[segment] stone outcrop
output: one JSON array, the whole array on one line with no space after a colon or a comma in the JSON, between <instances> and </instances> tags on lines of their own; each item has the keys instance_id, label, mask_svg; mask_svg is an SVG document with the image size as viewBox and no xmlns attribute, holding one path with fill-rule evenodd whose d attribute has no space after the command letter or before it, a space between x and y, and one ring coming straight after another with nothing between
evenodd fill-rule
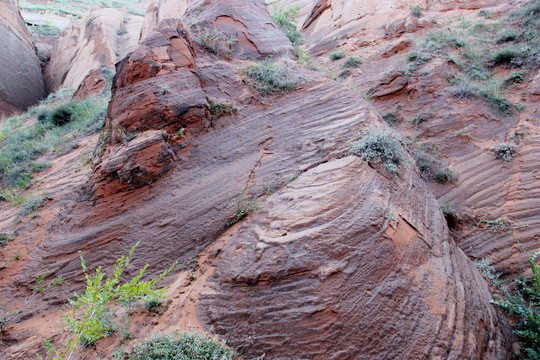
<instances>
[{"instance_id":1,"label":"stone outcrop","mask_svg":"<svg viewBox=\"0 0 540 360\"><path fill-rule=\"evenodd\" d=\"M420 173L399 134L395 135L407 158L394 176L380 164L364 161L349 154L350 144L363 132L389 128L379 115L357 92L321 73L311 71L288 59L281 59L297 82L295 91L264 97L250 86L240 70L264 54L279 57L291 43L277 46L285 36L273 37L271 20L244 22L243 13L258 19L270 19L261 1L245 0L238 6L224 1L204 2L197 21L172 17L155 21L136 49L118 63L105 124L94 153L94 162L89 182L52 201L35 237L20 239L26 247L25 262L1 285L13 288L37 273L65 275L67 285L81 286L78 250L84 252L86 263L109 268L137 242L141 241L131 264L135 270L149 263L148 276L164 271L177 259L181 265L200 258L200 268L191 280L177 268L163 317L149 321L139 320L130 328L139 340L157 328L193 326L223 336L247 358L262 356L273 359L504 359L513 357L509 324L491 303L491 292L481 274L454 241L436 199ZM191 25L211 25L239 40L228 58L219 58L197 42ZM375 57L385 62L411 46L405 42L379 50ZM403 93L411 83L396 76L383 78L395 90L379 97ZM55 288L37 308L60 302L66 296ZM216 103L235 105L223 117L214 116L210 108ZM251 203L252 212L245 220L235 217L243 200ZM7 354L21 354L24 341L10 347ZM256 49L243 48L242 33ZM18 324L23 330L38 332L39 328ZM200 8L196 2L186 12Z\"/></svg>"},{"instance_id":2,"label":"stone outcrop","mask_svg":"<svg viewBox=\"0 0 540 360\"><path fill-rule=\"evenodd\" d=\"M0 2L0 42L2 50L0 54L0 115L8 115L16 111L22 111L44 97L45 91L40 65L31 36L18 9L18 0L9 0Z\"/></svg>"},{"instance_id":3,"label":"stone outcrop","mask_svg":"<svg viewBox=\"0 0 540 360\"><path fill-rule=\"evenodd\" d=\"M73 22L61 32L57 45L45 70L45 83L48 92L55 92L62 88L77 89L92 70L98 70L104 67L112 68L117 60L118 44L118 32L124 20L123 14L115 9L101 9L93 12L84 18Z\"/></svg>"}]
</instances>

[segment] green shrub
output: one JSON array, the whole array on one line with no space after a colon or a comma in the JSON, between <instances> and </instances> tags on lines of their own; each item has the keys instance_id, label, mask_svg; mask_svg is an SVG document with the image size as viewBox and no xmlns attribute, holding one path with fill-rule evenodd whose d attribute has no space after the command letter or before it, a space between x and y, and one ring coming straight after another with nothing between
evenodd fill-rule
<instances>
[{"instance_id":1,"label":"green shrub","mask_svg":"<svg viewBox=\"0 0 540 360\"><path fill-rule=\"evenodd\" d=\"M411 11L412 15L419 18L423 16L423 10L424 10L422 6L418 5L415 5L411 6Z\"/></svg>"},{"instance_id":2,"label":"green shrub","mask_svg":"<svg viewBox=\"0 0 540 360\"><path fill-rule=\"evenodd\" d=\"M111 317L110 308L117 303L128 304L134 301L150 298L159 299L163 297L168 287L161 289L156 289L157 282L162 279L176 266L176 262L168 269L161 274L148 281L141 280L148 266L144 266L133 279L127 282L121 283L121 278L125 268L129 265L135 250L139 244L139 241L131 249L127 257L121 257L116 262L112 277L106 278L100 267L96 269L94 277L86 272L87 267L80 251L81 264L87 282L86 291L82 294L75 293L75 300L68 300L73 307L70 311L64 314L64 322L71 328L71 334L63 349L59 350L57 359L71 359L80 347L94 343L101 338L109 336L115 329Z\"/></svg>"},{"instance_id":3,"label":"green shrub","mask_svg":"<svg viewBox=\"0 0 540 360\"><path fill-rule=\"evenodd\" d=\"M229 115L234 113L238 111L239 110L235 107L234 102L219 102L219 101L208 98L207 99L207 100L209 104L209 110L211 115L213 115L214 119L217 119L225 115Z\"/></svg>"},{"instance_id":4,"label":"green shrub","mask_svg":"<svg viewBox=\"0 0 540 360\"><path fill-rule=\"evenodd\" d=\"M515 83L519 83L523 82L524 79L528 72L527 70L520 70L518 71L512 72L508 77L507 76L503 82L504 86L508 86Z\"/></svg>"},{"instance_id":5,"label":"green shrub","mask_svg":"<svg viewBox=\"0 0 540 360\"><path fill-rule=\"evenodd\" d=\"M497 158L500 159L504 160L506 162L513 160L515 153L516 155L517 149L515 144L507 143L500 143L500 144L492 150L495 152Z\"/></svg>"},{"instance_id":6,"label":"green shrub","mask_svg":"<svg viewBox=\"0 0 540 360\"><path fill-rule=\"evenodd\" d=\"M403 120L397 110L395 111L386 112L386 113L382 115L383 120L387 122L388 124L392 126L399 123Z\"/></svg>"},{"instance_id":7,"label":"green shrub","mask_svg":"<svg viewBox=\"0 0 540 360\"><path fill-rule=\"evenodd\" d=\"M353 56L349 57L348 57L343 64L343 67L346 68L355 68L359 67L362 63L362 62L361 58Z\"/></svg>"},{"instance_id":8,"label":"green shrub","mask_svg":"<svg viewBox=\"0 0 540 360\"><path fill-rule=\"evenodd\" d=\"M0 248L1 248L5 246L11 241L14 239L14 235L11 233L0 233Z\"/></svg>"},{"instance_id":9,"label":"green shrub","mask_svg":"<svg viewBox=\"0 0 540 360\"><path fill-rule=\"evenodd\" d=\"M303 42L303 38L301 32L297 29L296 20L302 7L298 6L294 6L287 9L285 5L280 1L274 3L271 13L271 17L278 26L285 34L287 36L294 46L298 46Z\"/></svg>"},{"instance_id":10,"label":"green shrub","mask_svg":"<svg viewBox=\"0 0 540 360\"><path fill-rule=\"evenodd\" d=\"M497 91L488 86L480 90L480 93L484 99L490 106L494 112L501 114L508 115L512 114L514 107L509 101L499 95Z\"/></svg>"},{"instance_id":11,"label":"green shrub","mask_svg":"<svg viewBox=\"0 0 540 360\"><path fill-rule=\"evenodd\" d=\"M19 216L25 216L37 211L44 207L52 198L47 194L38 194L31 197L24 202L19 212Z\"/></svg>"},{"instance_id":12,"label":"green shrub","mask_svg":"<svg viewBox=\"0 0 540 360\"><path fill-rule=\"evenodd\" d=\"M478 15L486 18L492 18L493 15L491 11L486 9L479 9L477 13Z\"/></svg>"},{"instance_id":13,"label":"green shrub","mask_svg":"<svg viewBox=\"0 0 540 360\"><path fill-rule=\"evenodd\" d=\"M516 29L510 28L503 28L499 33L497 43L501 43L513 41L517 39L519 35L518 31Z\"/></svg>"},{"instance_id":14,"label":"green shrub","mask_svg":"<svg viewBox=\"0 0 540 360\"><path fill-rule=\"evenodd\" d=\"M0 184L4 187L16 187L26 189L31 185L32 171L40 171L31 162L41 155L60 147L79 133L86 134L99 130L102 126L109 98L89 98L79 101L68 100L66 104L56 105L49 101L63 101L67 97L72 97L59 92L58 94L45 101L37 108L32 109L26 114L9 118L0 124ZM30 112L35 112L37 116L37 121L27 126L23 125L30 116Z\"/></svg>"},{"instance_id":15,"label":"green shrub","mask_svg":"<svg viewBox=\"0 0 540 360\"><path fill-rule=\"evenodd\" d=\"M517 50L516 50L512 48L503 48L505 49L501 49L497 50L493 56L493 61L495 65L500 64L506 63L510 63L518 54Z\"/></svg>"},{"instance_id":16,"label":"green shrub","mask_svg":"<svg viewBox=\"0 0 540 360\"><path fill-rule=\"evenodd\" d=\"M399 165L406 161L406 156L399 141L396 139L391 131L371 128L366 132L362 133L360 138L352 143L351 146L350 153L359 156L365 161L376 163L381 163L383 167L393 174L399 173Z\"/></svg>"},{"instance_id":17,"label":"green shrub","mask_svg":"<svg viewBox=\"0 0 540 360\"><path fill-rule=\"evenodd\" d=\"M252 212L260 208L259 203L255 197L251 195L244 194L244 191L241 191L231 197L235 205L235 209L233 217L226 225L231 226L236 223L243 219Z\"/></svg>"},{"instance_id":18,"label":"green shrub","mask_svg":"<svg viewBox=\"0 0 540 360\"><path fill-rule=\"evenodd\" d=\"M515 327L514 331L519 340L521 354L530 359L540 359L540 271L538 265L536 265L536 258L540 255L540 251L536 251L528 260L532 270L532 279L517 278L514 283L513 290L503 287L501 292L502 297L496 296L492 303L493 303L510 314L518 317L519 321Z\"/></svg>"},{"instance_id":19,"label":"green shrub","mask_svg":"<svg viewBox=\"0 0 540 360\"><path fill-rule=\"evenodd\" d=\"M493 233L500 231L506 230L510 228L510 223L508 219L503 217L492 220L479 220L477 224L477 226L481 228L483 230L488 230Z\"/></svg>"},{"instance_id":20,"label":"green shrub","mask_svg":"<svg viewBox=\"0 0 540 360\"><path fill-rule=\"evenodd\" d=\"M127 30L126 29L122 27L123 28L119 28L117 31L117 35L120 36L127 34Z\"/></svg>"},{"instance_id":21,"label":"green shrub","mask_svg":"<svg viewBox=\"0 0 540 360\"><path fill-rule=\"evenodd\" d=\"M248 80L249 84L264 95L277 94L291 91L295 89L297 82L290 70L286 62L282 62L276 63L269 59L258 63L253 63L242 70L243 74Z\"/></svg>"},{"instance_id":22,"label":"green shrub","mask_svg":"<svg viewBox=\"0 0 540 360\"><path fill-rule=\"evenodd\" d=\"M239 40L228 35L222 31L211 25L204 27L197 25L191 28L195 35L195 41L197 45L214 55L221 56L228 58L232 57L232 50Z\"/></svg>"},{"instance_id":23,"label":"green shrub","mask_svg":"<svg viewBox=\"0 0 540 360\"><path fill-rule=\"evenodd\" d=\"M459 180L459 176L455 170L450 167L445 167L447 168L441 168L434 173L433 177L436 181L444 184L445 183L455 183Z\"/></svg>"},{"instance_id":24,"label":"green shrub","mask_svg":"<svg viewBox=\"0 0 540 360\"><path fill-rule=\"evenodd\" d=\"M334 61L339 60L345 57L346 55L346 54L345 50L341 49L336 49L328 53L328 57L332 60Z\"/></svg>"},{"instance_id":25,"label":"green shrub","mask_svg":"<svg viewBox=\"0 0 540 360\"><path fill-rule=\"evenodd\" d=\"M418 128L420 125L421 124L432 118L433 118L433 114L429 113L421 113L421 114L417 116L412 120L411 119L411 124L416 128Z\"/></svg>"},{"instance_id":26,"label":"green shrub","mask_svg":"<svg viewBox=\"0 0 540 360\"><path fill-rule=\"evenodd\" d=\"M235 360L239 358L239 354L234 350L229 348L221 341L211 338L204 334L193 332L183 332L175 331L164 334L162 333L155 333L142 343L134 347L129 357L130 360L174 360L178 359L195 360Z\"/></svg>"}]
</instances>

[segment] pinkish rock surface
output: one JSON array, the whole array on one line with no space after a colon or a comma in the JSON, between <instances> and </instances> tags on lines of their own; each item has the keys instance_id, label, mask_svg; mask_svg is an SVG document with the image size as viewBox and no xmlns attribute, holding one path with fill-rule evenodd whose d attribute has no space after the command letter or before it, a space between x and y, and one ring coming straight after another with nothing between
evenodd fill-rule
<instances>
[{"instance_id":1,"label":"pinkish rock surface","mask_svg":"<svg viewBox=\"0 0 540 360\"><path fill-rule=\"evenodd\" d=\"M14 112L24 110L45 96L45 89L39 61L33 44L32 37L25 24L18 9L18 0L8 0L0 2L0 43L2 50L0 54L0 115L8 116Z\"/></svg>"}]
</instances>

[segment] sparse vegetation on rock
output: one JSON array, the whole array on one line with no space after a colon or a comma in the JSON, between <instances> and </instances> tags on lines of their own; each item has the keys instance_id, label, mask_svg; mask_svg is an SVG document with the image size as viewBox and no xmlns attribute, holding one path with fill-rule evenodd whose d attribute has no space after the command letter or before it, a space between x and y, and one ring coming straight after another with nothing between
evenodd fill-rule
<instances>
[{"instance_id":1,"label":"sparse vegetation on rock","mask_svg":"<svg viewBox=\"0 0 540 360\"><path fill-rule=\"evenodd\" d=\"M396 139L391 131L378 129L369 129L361 134L360 138L352 143L350 151L352 154L360 156L363 160L375 163L379 163L392 174L396 174L399 173L399 165L405 162L405 155L400 142Z\"/></svg>"},{"instance_id":2,"label":"sparse vegetation on rock","mask_svg":"<svg viewBox=\"0 0 540 360\"><path fill-rule=\"evenodd\" d=\"M289 39L295 47L299 45L304 41L302 35L298 29L297 30L296 19L302 7L298 6L287 7L285 3L279 1L273 4L271 14L272 18Z\"/></svg>"},{"instance_id":3,"label":"sparse vegetation on rock","mask_svg":"<svg viewBox=\"0 0 540 360\"><path fill-rule=\"evenodd\" d=\"M216 360L234 360L238 359L239 354L234 350L226 346L226 344L205 334L192 331L184 332L172 331L168 333L156 333L151 336L133 349L129 356L129 360L162 360L185 359Z\"/></svg>"},{"instance_id":4,"label":"sparse vegetation on rock","mask_svg":"<svg viewBox=\"0 0 540 360\"><path fill-rule=\"evenodd\" d=\"M242 70L243 74L247 78L247 82L253 87L264 95L278 94L291 91L295 89L297 81L291 71L288 65L285 61L275 62L272 60L265 60L260 62L251 64Z\"/></svg>"},{"instance_id":5,"label":"sparse vegetation on rock","mask_svg":"<svg viewBox=\"0 0 540 360\"><path fill-rule=\"evenodd\" d=\"M506 162L512 161L517 151L517 148L515 144L509 143L500 143L498 146L493 149L497 158L504 160Z\"/></svg>"}]
</instances>

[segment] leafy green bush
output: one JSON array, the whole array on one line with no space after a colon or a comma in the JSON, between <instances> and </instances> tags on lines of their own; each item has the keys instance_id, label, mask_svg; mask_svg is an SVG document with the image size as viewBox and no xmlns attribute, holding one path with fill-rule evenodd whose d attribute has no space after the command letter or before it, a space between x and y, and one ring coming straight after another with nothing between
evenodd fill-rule
<instances>
[{"instance_id":1,"label":"leafy green bush","mask_svg":"<svg viewBox=\"0 0 540 360\"><path fill-rule=\"evenodd\" d=\"M336 49L328 53L329 58L334 61L339 60L345 57L346 55L346 54L345 50L341 49Z\"/></svg>"},{"instance_id":2,"label":"leafy green bush","mask_svg":"<svg viewBox=\"0 0 540 360\"><path fill-rule=\"evenodd\" d=\"M135 301L150 298L159 299L163 297L167 288L156 289L157 282L162 279L176 266L176 262L164 272L148 281L142 281L141 279L149 265L144 266L132 280L121 284L121 277L125 269L129 264L135 250L139 244L139 241L131 249L128 256L119 258L115 265L112 277L106 278L100 267L96 269L94 277L86 272L87 267L82 256L80 256L82 268L87 282L85 293L81 294L75 293L75 300L68 300L73 307L68 313L64 314L64 320L71 330L71 334L64 349L59 350L57 359L71 359L79 347L94 343L99 339L110 335L114 329L111 323L109 312L112 305L119 303L127 304Z\"/></svg>"},{"instance_id":3,"label":"leafy green bush","mask_svg":"<svg viewBox=\"0 0 540 360\"><path fill-rule=\"evenodd\" d=\"M517 149L515 144L507 143L500 143L500 144L492 150L495 152L497 158L504 160L506 162L513 160L515 153L516 155Z\"/></svg>"},{"instance_id":4,"label":"leafy green bush","mask_svg":"<svg viewBox=\"0 0 540 360\"><path fill-rule=\"evenodd\" d=\"M183 332L176 331L165 334L157 333L151 336L141 344L135 346L130 355L130 360L196 360L236 360L240 356L237 352L229 348L223 343L204 334L197 333L193 331L189 332Z\"/></svg>"},{"instance_id":5,"label":"leafy green bush","mask_svg":"<svg viewBox=\"0 0 540 360\"><path fill-rule=\"evenodd\" d=\"M355 68L359 67L362 63L362 62L361 58L353 56L349 57L348 57L343 64L343 67L346 68Z\"/></svg>"},{"instance_id":6,"label":"leafy green bush","mask_svg":"<svg viewBox=\"0 0 540 360\"><path fill-rule=\"evenodd\" d=\"M515 280L514 286L513 290L503 287L501 292L503 297L496 296L492 302L510 314L518 317L519 321L514 331L518 337L521 348L521 353L530 359L540 359L540 271L535 262L540 252L536 251L529 259L529 263L531 267L533 276L530 280L519 278Z\"/></svg>"},{"instance_id":7,"label":"leafy green bush","mask_svg":"<svg viewBox=\"0 0 540 360\"><path fill-rule=\"evenodd\" d=\"M365 161L376 163L381 163L383 167L393 174L399 173L399 165L405 162L406 158L400 142L396 139L391 131L371 128L362 133L360 138L352 143L351 146L350 153L359 156Z\"/></svg>"},{"instance_id":8,"label":"leafy green bush","mask_svg":"<svg viewBox=\"0 0 540 360\"><path fill-rule=\"evenodd\" d=\"M251 64L242 70L243 74L247 77L249 84L264 95L277 94L291 91L295 89L297 82L290 70L286 62L282 62L276 63L269 59L260 62Z\"/></svg>"},{"instance_id":9,"label":"leafy green bush","mask_svg":"<svg viewBox=\"0 0 540 360\"><path fill-rule=\"evenodd\" d=\"M297 18L302 7L298 6L291 7L287 9L285 5L280 1L274 3L271 13L271 16L274 21L290 40L294 46L298 46L303 42L303 38L301 33L297 28L296 22L296 18Z\"/></svg>"}]
</instances>

